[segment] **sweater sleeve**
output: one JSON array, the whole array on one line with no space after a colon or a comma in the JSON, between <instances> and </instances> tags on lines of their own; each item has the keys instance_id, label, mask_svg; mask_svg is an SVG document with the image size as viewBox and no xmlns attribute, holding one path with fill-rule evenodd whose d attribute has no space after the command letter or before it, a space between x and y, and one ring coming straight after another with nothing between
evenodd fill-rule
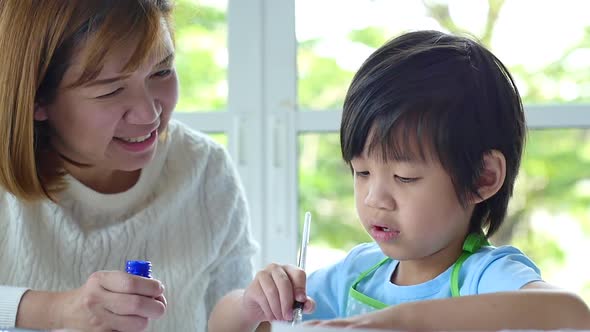
<instances>
[{"instance_id":1,"label":"sweater sleeve","mask_svg":"<svg viewBox=\"0 0 590 332\"><path fill-rule=\"evenodd\" d=\"M206 298L207 316L208 318L216 303L226 294L235 289L246 288L253 279L253 272L252 257L255 252L255 247L246 229L243 229L240 235L235 239L226 239L223 245L229 245L228 250L224 250L223 255L218 257L219 262L212 272L209 285L208 285Z\"/></svg>"},{"instance_id":2,"label":"sweater sleeve","mask_svg":"<svg viewBox=\"0 0 590 332\"><path fill-rule=\"evenodd\" d=\"M244 288L253 280L253 266L252 259L258 248L250 232L249 213L245 196L239 177L226 151L222 148L213 152L212 161L207 167L205 189L207 193L206 207L211 225L211 236L216 239L217 256L211 269L210 280L207 288L206 299L207 318L219 299L234 289Z\"/></svg>"},{"instance_id":3,"label":"sweater sleeve","mask_svg":"<svg viewBox=\"0 0 590 332\"><path fill-rule=\"evenodd\" d=\"M25 292L29 289L25 288L5 286L0 286L0 328L4 327L8 328L15 327L16 323L16 318L20 301Z\"/></svg>"}]
</instances>

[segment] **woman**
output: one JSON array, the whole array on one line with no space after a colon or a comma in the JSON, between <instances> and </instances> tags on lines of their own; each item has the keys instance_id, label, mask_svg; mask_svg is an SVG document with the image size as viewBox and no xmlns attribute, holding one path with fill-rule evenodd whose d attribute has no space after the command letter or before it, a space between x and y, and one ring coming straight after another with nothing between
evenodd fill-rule
<instances>
[{"instance_id":1,"label":"woman","mask_svg":"<svg viewBox=\"0 0 590 332\"><path fill-rule=\"evenodd\" d=\"M247 208L238 177L224 149L205 136L169 120L177 101L178 85L173 63L174 55L171 28L171 3L166 0L91 0L33 1L7 0L0 4L0 147L0 326L40 329L71 328L87 331L205 331L208 315L216 301L230 290L247 285L252 276L251 258L256 248L249 233ZM152 260L154 279L146 279L121 272L127 259Z\"/></svg>"}]
</instances>

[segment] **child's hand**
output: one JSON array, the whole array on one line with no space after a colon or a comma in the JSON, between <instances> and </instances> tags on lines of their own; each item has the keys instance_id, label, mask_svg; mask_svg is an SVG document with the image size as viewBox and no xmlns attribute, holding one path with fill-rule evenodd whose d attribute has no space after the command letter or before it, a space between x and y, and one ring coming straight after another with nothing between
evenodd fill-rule
<instances>
[{"instance_id":1,"label":"child's hand","mask_svg":"<svg viewBox=\"0 0 590 332\"><path fill-rule=\"evenodd\" d=\"M308 313L312 312L315 308L315 302L310 298L306 296L306 275L304 271L292 265L286 265L270 264L263 270L259 271L256 275L254 280L245 291L242 300L246 316L257 322L280 320L292 320L293 306L295 301L304 302L303 312Z\"/></svg>"}]
</instances>

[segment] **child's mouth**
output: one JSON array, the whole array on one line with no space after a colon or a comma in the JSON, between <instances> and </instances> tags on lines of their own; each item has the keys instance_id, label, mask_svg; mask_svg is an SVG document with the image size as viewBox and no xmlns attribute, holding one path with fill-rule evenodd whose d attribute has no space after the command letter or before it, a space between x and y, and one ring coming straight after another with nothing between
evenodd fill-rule
<instances>
[{"instance_id":1,"label":"child's mouth","mask_svg":"<svg viewBox=\"0 0 590 332\"><path fill-rule=\"evenodd\" d=\"M371 226L369 233L377 242L385 242L394 240L399 236L400 232L400 231L391 228L386 226L375 225Z\"/></svg>"}]
</instances>

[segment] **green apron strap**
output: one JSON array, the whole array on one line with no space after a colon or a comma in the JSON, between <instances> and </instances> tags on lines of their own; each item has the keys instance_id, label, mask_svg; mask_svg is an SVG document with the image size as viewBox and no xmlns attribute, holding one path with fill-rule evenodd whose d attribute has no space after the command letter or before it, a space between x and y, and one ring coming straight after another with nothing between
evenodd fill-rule
<instances>
[{"instance_id":1,"label":"green apron strap","mask_svg":"<svg viewBox=\"0 0 590 332\"><path fill-rule=\"evenodd\" d=\"M372 273L381 266L392 259L388 257L386 257L369 269L361 273L357 279L353 283L350 288L349 293L350 296L363 303L369 304L373 307L378 309L382 309L387 307L387 305L360 292L356 288L359 283L368 275Z\"/></svg>"},{"instance_id":2,"label":"green apron strap","mask_svg":"<svg viewBox=\"0 0 590 332\"><path fill-rule=\"evenodd\" d=\"M489 243L483 234L472 233L467 236L463 245L463 252L455 263L451 273L451 293L454 298L460 296L459 285L459 272L465 260L471 255L479 250L483 245L489 245ZM358 284L365 278L387 262L392 259L388 257L385 257L375 265L363 272L358 276L350 287L349 292L349 296L362 303L370 306L376 309L382 309L389 306L358 291L357 288Z\"/></svg>"},{"instance_id":3,"label":"green apron strap","mask_svg":"<svg viewBox=\"0 0 590 332\"><path fill-rule=\"evenodd\" d=\"M464 242L463 247L463 252L454 265L451 276L451 291L452 297L460 297L459 284L459 273L462 266L465 260L474 253L478 251L483 245L489 245L489 243L485 237L481 234L476 233L472 233L467 236Z\"/></svg>"}]
</instances>

